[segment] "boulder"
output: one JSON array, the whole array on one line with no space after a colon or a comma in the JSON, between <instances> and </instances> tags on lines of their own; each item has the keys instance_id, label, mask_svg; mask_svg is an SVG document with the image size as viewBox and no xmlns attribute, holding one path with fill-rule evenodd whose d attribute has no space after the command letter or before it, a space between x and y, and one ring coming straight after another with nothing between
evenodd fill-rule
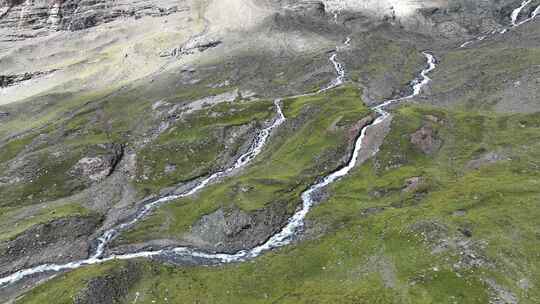
<instances>
[{"instance_id":1,"label":"boulder","mask_svg":"<svg viewBox=\"0 0 540 304\"><path fill-rule=\"evenodd\" d=\"M128 262L128 263L111 271L104 275L93 278L89 280L85 287L74 297L73 303L78 304L108 304L119 303L129 292L130 287L142 277L142 270L136 262Z\"/></svg>"},{"instance_id":2,"label":"boulder","mask_svg":"<svg viewBox=\"0 0 540 304\"><path fill-rule=\"evenodd\" d=\"M252 248L262 243L278 231L287 222L289 214L286 207L281 204L275 203L268 206L263 209L248 213L234 206L227 208L221 208L216 211L201 218L198 222L194 224L186 239L190 243L205 250L220 252L232 253Z\"/></svg>"},{"instance_id":3,"label":"boulder","mask_svg":"<svg viewBox=\"0 0 540 304\"><path fill-rule=\"evenodd\" d=\"M103 144L97 146L97 149L92 149L87 156L80 159L73 167L70 171L70 175L88 180L92 182L98 182L104 179L112 173L116 165L123 155L123 146L116 144Z\"/></svg>"},{"instance_id":4,"label":"boulder","mask_svg":"<svg viewBox=\"0 0 540 304\"><path fill-rule=\"evenodd\" d=\"M402 192L407 193L412 193L418 191L425 183L425 179L422 177L412 177L408 179L407 179L403 188Z\"/></svg>"},{"instance_id":5,"label":"boulder","mask_svg":"<svg viewBox=\"0 0 540 304\"><path fill-rule=\"evenodd\" d=\"M442 141L436 137L436 133L432 127L428 125L421 126L421 128L411 135L411 143L415 146L422 152L427 155L431 155L437 152L441 148Z\"/></svg>"}]
</instances>

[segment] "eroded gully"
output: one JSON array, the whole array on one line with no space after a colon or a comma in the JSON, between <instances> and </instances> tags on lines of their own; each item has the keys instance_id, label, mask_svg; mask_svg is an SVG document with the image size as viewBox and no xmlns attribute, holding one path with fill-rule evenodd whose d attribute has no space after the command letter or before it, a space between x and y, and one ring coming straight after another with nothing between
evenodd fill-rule
<instances>
[{"instance_id":1,"label":"eroded gully","mask_svg":"<svg viewBox=\"0 0 540 304\"><path fill-rule=\"evenodd\" d=\"M38 274L49 273L76 269L84 266L103 263L114 260L124 260L162 256L190 257L205 260L210 263L221 263L242 262L256 257L267 251L290 244L297 233L303 227L305 218L315 203L314 197L317 192L345 176L356 166L368 129L381 123L391 115L384 109L389 106L415 97L421 93L422 88L430 82L428 75L436 66L436 61L433 55L423 51L427 61L427 66L416 79L411 82L412 93L404 97L388 100L371 109L380 115L373 122L362 129L355 142L353 152L346 165L323 178L311 186L301 194L302 205L293 215L279 232L271 237L264 243L249 250L240 251L234 254L210 253L187 247L180 247L151 251L142 251L125 254L104 256L107 246L120 232L130 228L156 208L165 203L194 194L213 182L230 174L234 171L245 166L261 152L272 130L280 126L285 120L280 104L280 100L274 101L277 111L277 116L271 125L259 132L256 139L247 152L239 157L232 167L215 173L197 183L190 189L180 194L167 195L147 203L130 220L104 232L97 240L97 245L94 253L90 258L63 264L46 264L18 271L8 276L0 278L0 287L12 284L26 277ZM333 65L336 72L336 78L326 87L315 93L298 96L316 95L342 85L345 81L345 70L342 64L337 60L337 51L329 59ZM345 47L350 44L351 38L347 37L344 43Z\"/></svg>"}]
</instances>

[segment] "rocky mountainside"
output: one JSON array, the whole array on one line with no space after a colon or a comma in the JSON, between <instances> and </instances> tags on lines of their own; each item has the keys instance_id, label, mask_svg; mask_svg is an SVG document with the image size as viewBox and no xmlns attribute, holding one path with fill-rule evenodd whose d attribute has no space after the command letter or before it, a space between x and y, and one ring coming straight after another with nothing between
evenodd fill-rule
<instances>
[{"instance_id":1,"label":"rocky mountainside","mask_svg":"<svg viewBox=\"0 0 540 304\"><path fill-rule=\"evenodd\" d=\"M540 303L538 206L540 170L540 0L277 0L0 0L0 302L11 303Z\"/></svg>"},{"instance_id":2,"label":"rocky mountainside","mask_svg":"<svg viewBox=\"0 0 540 304\"><path fill-rule=\"evenodd\" d=\"M0 4L0 15L2 21L0 25L7 41L13 41L19 39L26 39L56 31L77 31L112 21L116 19L129 17L138 18L146 16L152 16L156 17L163 16L176 12L181 8L178 1L109 1L105 0L99 1L66 1L62 0L46 1L33 1L3 0Z\"/></svg>"},{"instance_id":3,"label":"rocky mountainside","mask_svg":"<svg viewBox=\"0 0 540 304\"><path fill-rule=\"evenodd\" d=\"M455 35L463 34L469 31L476 32L509 22L510 14L518 2L513 0L503 1L434 0L418 1L396 0L373 0L365 1L343 0L308 1L297 0L281 1L277 5L258 0L249 5L256 6L287 7L313 14L352 12L387 21L394 21L419 31L422 26L426 32L434 31ZM3 40L8 41L22 40L59 31L78 31L119 19L132 18L141 18L147 16L160 17L191 9L198 4L189 1L159 0L118 1L102 0L98 1L64 0L21 1L16 0L3 0L0 4L0 25Z\"/></svg>"}]
</instances>

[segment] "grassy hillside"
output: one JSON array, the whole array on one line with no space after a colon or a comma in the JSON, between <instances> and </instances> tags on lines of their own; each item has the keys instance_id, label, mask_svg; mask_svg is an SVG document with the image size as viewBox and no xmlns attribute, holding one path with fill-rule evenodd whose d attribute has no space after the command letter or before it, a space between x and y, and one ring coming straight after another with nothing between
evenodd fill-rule
<instances>
[{"instance_id":1,"label":"grassy hillside","mask_svg":"<svg viewBox=\"0 0 540 304\"><path fill-rule=\"evenodd\" d=\"M283 101L283 110L288 122L279 129L262 155L257 158L253 164L239 175L209 187L194 196L178 200L160 208L151 216L121 237L119 243L134 242L163 238L179 238L195 221L219 208L233 205L247 211L254 211L278 203L285 203L292 212L299 202L300 193L316 180L342 164L347 157L356 134L351 129L355 123L367 115L370 111L361 103L360 92L353 88L342 88L325 94L312 97L302 97Z\"/></svg>"},{"instance_id":2,"label":"grassy hillside","mask_svg":"<svg viewBox=\"0 0 540 304\"><path fill-rule=\"evenodd\" d=\"M522 303L537 303L540 299L538 269L540 262L536 249L539 245L537 224L539 165L540 114L497 115L488 113L471 113L410 106L399 109L395 115L391 131L377 156L331 187L329 199L316 207L310 216L304 241L257 258L253 262L215 267L176 267L145 261L137 264L146 275L134 281L122 301L132 303L137 297L137 303L170 302L227 303L415 303L486 303L490 299L510 297L509 291ZM78 270L58 277L31 292L19 303L36 303L51 295L69 302L66 284L85 287L85 274L108 266L98 266ZM423 126L429 126L434 130L434 136L442 142L440 150L427 156L411 142L410 135ZM410 180L418 176L419 182L412 186ZM293 108L288 108L289 115L294 113ZM485 157L494 154L498 157Z\"/></svg>"}]
</instances>

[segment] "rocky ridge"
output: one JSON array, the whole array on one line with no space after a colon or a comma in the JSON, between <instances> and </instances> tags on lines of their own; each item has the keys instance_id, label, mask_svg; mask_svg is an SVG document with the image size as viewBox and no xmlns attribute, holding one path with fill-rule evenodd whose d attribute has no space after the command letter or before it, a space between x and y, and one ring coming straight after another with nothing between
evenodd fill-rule
<instances>
[{"instance_id":1,"label":"rocky ridge","mask_svg":"<svg viewBox=\"0 0 540 304\"><path fill-rule=\"evenodd\" d=\"M159 1L153 0L119 1L97 0L99 1L81 0L46 0L34 1L4 0L0 3L0 34L4 34L1 40L19 40L41 35L60 30L74 31L84 29L125 17L139 18L145 16L164 16L185 8L179 7L177 1Z\"/></svg>"},{"instance_id":2,"label":"rocky ridge","mask_svg":"<svg viewBox=\"0 0 540 304\"><path fill-rule=\"evenodd\" d=\"M45 76L52 73L56 72L56 70L49 70L51 71L40 72L42 71L34 72L30 72L22 74L16 75L0 75L0 88L16 85L22 82L33 79Z\"/></svg>"},{"instance_id":3,"label":"rocky ridge","mask_svg":"<svg viewBox=\"0 0 540 304\"><path fill-rule=\"evenodd\" d=\"M256 242L253 238L265 238L274 233L272 229L284 222L285 215L272 218L275 213L267 214L262 211L258 213L248 214L234 208L230 210L220 209L201 218L192 228L194 243L199 243L201 248L206 248L210 250L223 251L222 242L227 242L236 250L253 247ZM121 157L121 152L104 157L84 156L72 167L71 174L88 179L92 182L100 182L108 177ZM439 149L444 149L438 133L427 124L421 127L417 126L415 133L409 133L408 142L429 157L435 157ZM481 243L470 252L469 244L477 245L464 239L472 237L472 230L464 228L462 235L455 239L450 239L448 246L457 248L465 252L466 258L477 256L477 251L484 249ZM305 12L311 16L328 17L327 10L321 2L304 2L290 7L297 13ZM210 39L205 42L192 44L183 55L188 55L205 51L221 44L221 40ZM451 15L448 10L441 11L435 8L426 8L419 11L430 20L438 18L443 21ZM430 183L421 177L412 177L407 180L403 193L414 192L425 183ZM484 30L483 26L475 29L468 28L464 31L454 31L453 27L449 26L449 31L443 36L450 37L455 33L459 33L456 37ZM480 163L493 164L498 163L503 158L495 155L487 155L479 158ZM382 17L389 24L396 25L405 24L398 18L399 14ZM485 28L496 28L508 22L505 17L494 23L486 22ZM169 174L177 170L176 165L167 164L164 169L165 173ZM106 289L107 283L98 282L92 285L92 289ZM463 263L466 267L470 264L475 267L482 266L487 263L477 265L476 260L470 262L466 259ZM169 126L164 127L160 126L155 133L161 134L168 130ZM267 218L271 218L271 224L257 226ZM258 236L248 235L253 230L257 231ZM496 20L498 15L485 18ZM480 167L474 164L470 166L476 169ZM507 16L509 14L503 12L500 16ZM204 107L210 102L202 102ZM89 22L87 26L91 26L95 23ZM351 13L346 18L355 15ZM109 289L108 293L115 293ZM213 234L217 231L218 235Z\"/></svg>"}]
</instances>

